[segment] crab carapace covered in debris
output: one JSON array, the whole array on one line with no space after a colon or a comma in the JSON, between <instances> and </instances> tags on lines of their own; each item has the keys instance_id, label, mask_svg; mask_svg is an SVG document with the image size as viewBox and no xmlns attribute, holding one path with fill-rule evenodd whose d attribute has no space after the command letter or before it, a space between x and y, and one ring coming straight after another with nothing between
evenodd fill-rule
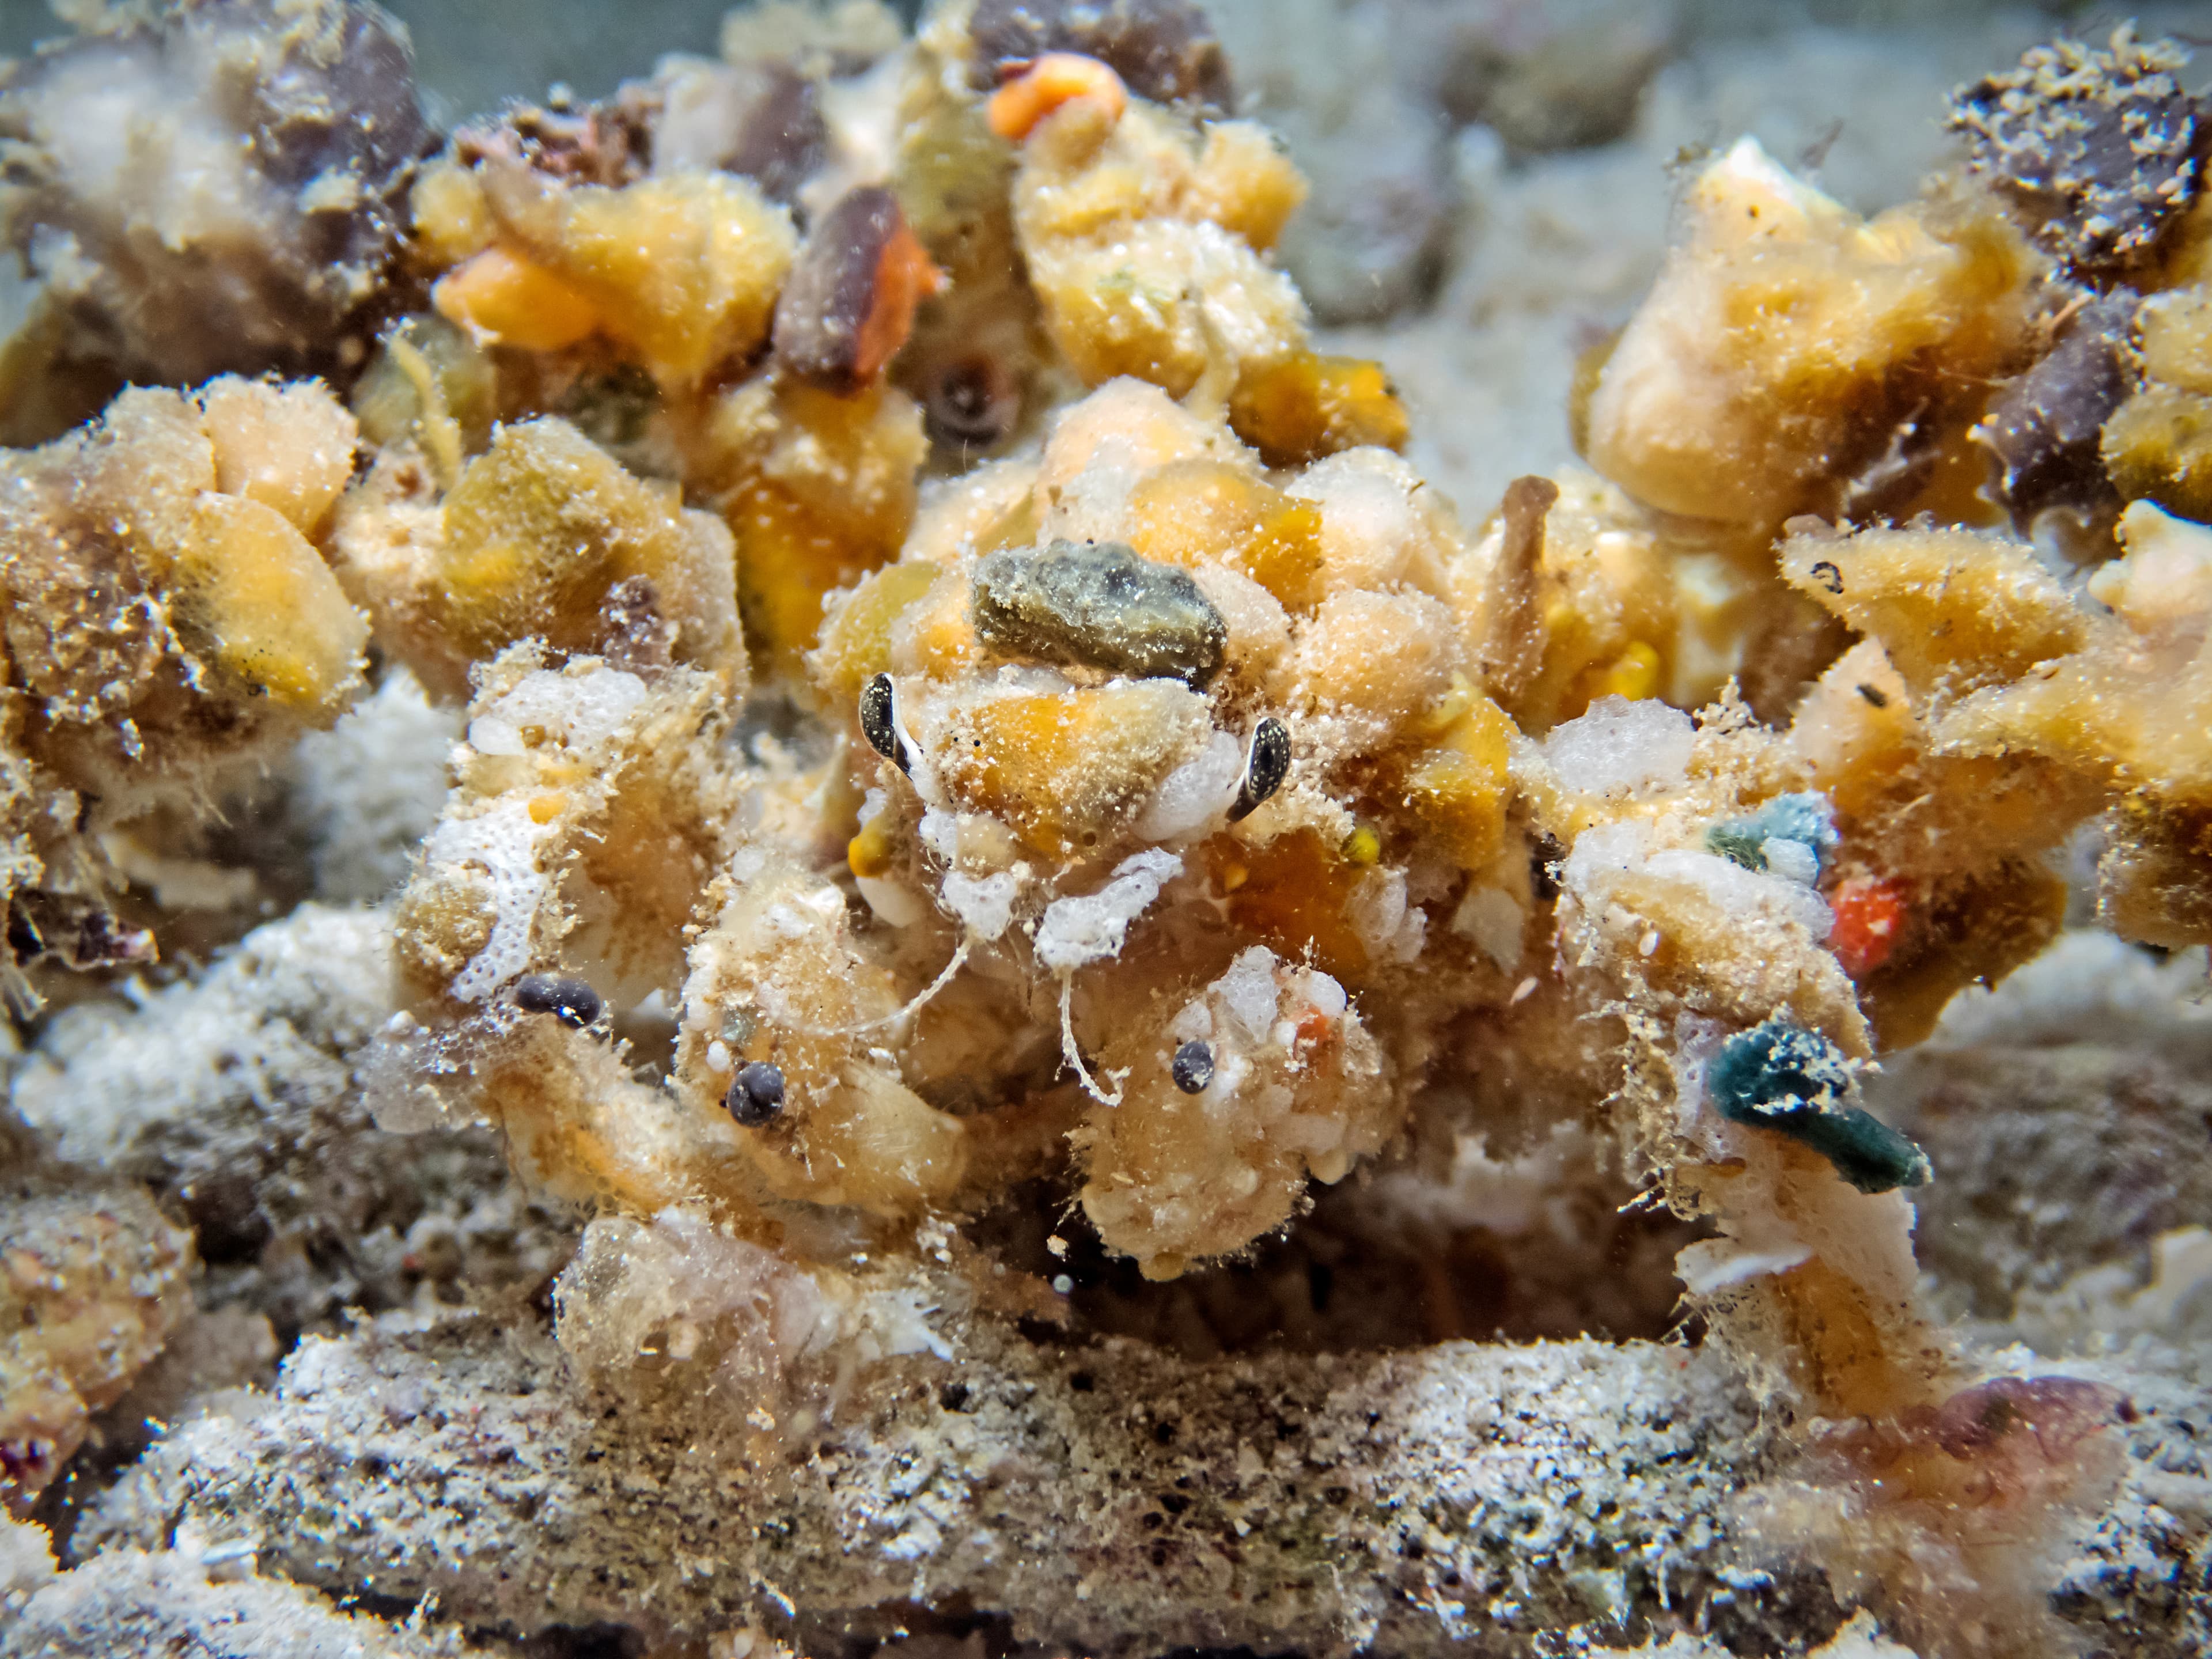
<instances>
[{"instance_id":1,"label":"crab carapace covered in debris","mask_svg":"<svg viewBox=\"0 0 2212 1659\"><path fill-rule=\"evenodd\" d=\"M1926 1036L1954 993L2033 956L2065 913L2061 845L2100 821L2106 921L2160 947L2211 940L2212 222L2197 204L2200 114L2164 47L2063 48L1965 95L1973 159L1911 203L1864 220L1743 141L1689 182L1677 241L1647 299L1581 374L1572 424L1590 470L1522 478L1466 525L1401 455L1409 417L1378 365L1323 355L1273 250L1304 183L1264 129L1233 118L1220 49L1191 5L945 3L908 40L886 12L792 9L597 106L508 110L430 155L365 137L387 274L343 313L387 321L345 390L231 378L119 396L97 423L5 462L10 943L58 956L100 883L87 837L339 713L377 654L468 711L446 805L394 908L396 1010L364 1072L386 1127L488 1117L528 1178L601 1213L562 1285L561 1338L596 1368L631 1364L640 1325L727 1267L713 1317L755 1379L841 1341L892 1342L868 1273L1040 1189L1079 1207L1097 1242L1162 1281L1249 1250L1364 1164L1455 1133L1594 1124L1656 1202L1705 1226L1677 1261L1693 1304L1809 1416L1869 1421L1868 1450L1946 1476L1979 1395L1916 1288L1911 1191L1943 1172L1861 1101L1867 1066ZM2032 1388L2013 1402L2089 1444L2101 1402ZM68 71L66 51L18 73L0 118ZM6 204L22 235L67 216L38 192ZM658 1058L621 1035L651 1017L674 1034ZM130 33L78 50L151 52Z\"/></svg>"}]
</instances>

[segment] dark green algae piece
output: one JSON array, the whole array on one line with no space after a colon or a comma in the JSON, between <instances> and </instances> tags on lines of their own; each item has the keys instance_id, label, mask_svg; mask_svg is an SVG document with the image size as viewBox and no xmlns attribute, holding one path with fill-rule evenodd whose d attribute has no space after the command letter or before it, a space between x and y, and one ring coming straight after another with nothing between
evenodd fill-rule
<instances>
[{"instance_id":1,"label":"dark green algae piece","mask_svg":"<svg viewBox=\"0 0 2212 1659\"><path fill-rule=\"evenodd\" d=\"M1041 549L1004 550L986 555L975 567L972 585L973 615L978 636L988 647L1003 655L1094 668L1139 678L1173 678L1200 690L1218 672L1224 660L1228 634L1221 616L1184 568L1142 558L1125 544L1054 542Z\"/></svg>"},{"instance_id":2,"label":"dark green algae piece","mask_svg":"<svg viewBox=\"0 0 2212 1659\"><path fill-rule=\"evenodd\" d=\"M1707 1068L1707 1090L1721 1115L1730 1121L1785 1133L1826 1158L1844 1179L1861 1192L1874 1194L1927 1183L1932 1175L1928 1158L1913 1142L1848 1099L1855 1086L1851 1073L1839 1049L1818 1034L1778 1017L1726 1039Z\"/></svg>"}]
</instances>

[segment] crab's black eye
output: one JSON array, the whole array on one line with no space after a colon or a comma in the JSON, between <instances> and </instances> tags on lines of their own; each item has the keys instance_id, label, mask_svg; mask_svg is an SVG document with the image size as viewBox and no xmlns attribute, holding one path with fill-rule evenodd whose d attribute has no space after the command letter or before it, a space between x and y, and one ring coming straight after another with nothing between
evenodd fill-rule
<instances>
[{"instance_id":1,"label":"crab's black eye","mask_svg":"<svg viewBox=\"0 0 2212 1659\"><path fill-rule=\"evenodd\" d=\"M738 1073L726 1096L725 1105L739 1126L750 1128L762 1127L777 1116L783 1106L787 1083L781 1068L771 1063L757 1061L745 1065Z\"/></svg>"},{"instance_id":2,"label":"crab's black eye","mask_svg":"<svg viewBox=\"0 0 2212 1659\"><path fill-rule=\"evenodd\" d=\"M1286 776L1292 756L1289 731L1281 720L1271 716L1261 719L1255 731L1249 752L1245 773L1237 797L1226 816L1231 823L1246 817L1279 789Z\"/></svg>"},{"instance_id":3,"label":"crab's black eye","mask_svg":"<svg viewBox=\"0 0 2212 1659\"><path fill-rule=\"evenodd\" d=\"M568 1026L581 1029L597 1023L603 1011L602 999L588 984L578 980L544 975L528 975L516 981L512 994L515 1005L527 1012L550 1014Z\"/></svg>"},{"instance_id":4,"label":"crab's black eye","mask_svg":"<svg viewBox=\"0 0 2212 1659\"><path fill-rule=\"evenodd\" d=\"M978 356L959 359L945 364L931 380L923 406L931 436L939 443L958 447L988 447L1000 442L1019 420L1023 394L1018 381L993 357Z\"/></svg>"},{"instance_id":5,"label":"crab's black eye","mask_svg":"<svg viewBox=\"0 0 2212 1659\"><path fill-rule=\"evenodd\" d=\"M1171 1076L1177 1088L1184 1093L1194 1095L1203 1091L1212 1081L1215 1068L1214 1057L1209 1044L1200 1039L1184 1042L1176 1052L1171 1061Z\"/></svg>"},{"instance_id":6,"label":"crab's black eye","mask_svg":"<svg viewBox=\"0 0 2212 1659\"><path fill-rule=\"evenodd\" d=\"M911 773L911 761L894 720L894 690L889 673L878 673L864 686L860 698L859 714L863 732L873 750L898 766L902 772Z\"/></svg>"}]
</instances>

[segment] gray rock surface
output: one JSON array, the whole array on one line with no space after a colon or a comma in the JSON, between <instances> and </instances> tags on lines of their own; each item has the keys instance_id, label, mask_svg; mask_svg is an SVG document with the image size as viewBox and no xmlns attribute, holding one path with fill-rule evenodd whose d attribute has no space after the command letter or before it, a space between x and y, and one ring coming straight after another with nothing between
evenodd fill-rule
<instances>
[{"instance_id":1,"label":"gray rock surface","mask_svg":"<svg viewBox=\"0 0 2212 1659\"><path fill-rule=\"evenodd\" d=\"M741 1452L711 1403L628 1412L572 1387L550 1343L478 1321L387 1322L343 1340L305 1342L265 1412L198 1422L155 1450L78 1535L78 1544L158 1543L181 1524L252 1541L264 1562L307 1582L408 1599L434 1594L447 1616L515 1632L620 1620L664 1639L697 1636L792 1602L817 1620L906 1600L1007 1613L1018 1638L1121 1654L1187 1645L1414 1653L1606 1619L1612 1611L1670 1621L1718 1611L1727 1497L1759 1466L1758 1415L1717 1358L1650 1345L1445 1346L1416 1354L1186 1366L1132 1343L1063 1354L986 1325L967 1332L953 1366L914 1361L878 1370L817 1446ZM1772 1603L1734 1605L1729 1619L1772 1617Z\"/></svg>"},{"instance_id":2,"label":"gray rock surface","mask_svg":"<svg viewBox=\"0 0 2212 1659\"><path fill-rule=\"evenodd\" d=\"M2012 1319L2023 1298L2050 1295L2084 1272L2116 1267L2139 1285L2148 1273L2154 1242L2173 1230L2212 1220L2212 1006L2203 1004L2204 958L2195 951L2166 963L2103 934L2075 933L2015 975L1996 994L1974 990L1959 998L1929 1043L1889 1060L1869 1084L1869 1105L1923 1146L1937 1178L1917 1194L1919 1259L1960 1310L1990 1321Z\"/></svg>"},{"instance_id":3,"label":"gray rock surface","mask_svg":"<svg viewBox=\"0 0 2212 1659\"><path fill-rule=\"evenodd\" d=\"M188 1654L194 1659L425 1659L465 1651L453 1640L425 1638L373 1616L340 1613L316 1595L284 1581L260 1578L240 1559L210 1564L186 1553L116 1551L76 1570L52 1577L24 1598L0 1633L0 1655L9 1659L113 1659L127 1655Z\"/></svg>"},{"instance_id":4,"label":"gray rock surface","mask_svg":"<svg viewBox=\"0 0 2212 1659\"><path fill-rule=\"evenodd\" d=\"M1072 1352L1032 1346L994 1325L964 1332L953 1364L908 1360L872 1373L817 1443L750 1445L713 1401L623 1405L573 1385L549 1340L477 1318L390 1319L344 1338L303 1343L265 1410L200 1420L156 1449L80 1530L76 1546L158 1547L181 1528L326 1589L436 1600L443 1616L516 1634L614 1620L671 1642L760 1620L797 1637L886 1629L909 1602L1006 1615L1017 1639L1112 1655L1243 1645L1320 1655L1534 1651L1546 1632L1625 1644L1677 1632L1707 1632L1737 1652L1824 1640L1844 1620L1817 1570L1779 1558L1735 1522L1735 1497L1776 1468L1780 1443L1718 1356L1647 1344L1440 1345L1413 1353L1187 1364L1130 1343ZM2202 1576L2212 1561L2212 1451L2197 1360L2142 1345L2068 1370L2121 1383L2135 1403L2120 1492L2083 1534L2056 1591L2063 1610L2136 1656L2191 1654L2212 1631Z\"/></svg>"}]
</instances>

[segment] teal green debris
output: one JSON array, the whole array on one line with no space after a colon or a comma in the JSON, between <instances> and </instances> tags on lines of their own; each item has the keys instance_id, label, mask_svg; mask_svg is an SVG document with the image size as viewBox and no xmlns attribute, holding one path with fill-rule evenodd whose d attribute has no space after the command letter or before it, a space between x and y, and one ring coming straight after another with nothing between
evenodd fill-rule
<instances>
[{"instance_id":1,"label":"teal green debris","mask_svg":"<svg viewBox=\"0 0 2212 1659\"><path fill-rule=\"evenodd\" d=\"M1832 805L1826 796L1814 791L1779 795L1763 804L1753 814L1713 824L1706 833L1707 848L1752 870L1769 869L1768 842L1776 840L1797 843L1810 851L1815 877L1838 842Z\"/></svg>"},{"instance_id":2,"label":"teal green debris","mask_svg":"<svg viewBox=\"0 0 2212 1659\"><path fill-rule=\"evenodd\" d=\"M1828 1039L1777 1016L1724 1042L1707 1068L1707 1091L1720 1115L1732 1122L1782 1132L1824 1155L1850 1185L1869 1194L1925 1184L1932 1176L1929 1159L1912 1141L1849 1100L1856 1090L1851 1073L1840 1051Z\"/></svg>"}]
</instances>

